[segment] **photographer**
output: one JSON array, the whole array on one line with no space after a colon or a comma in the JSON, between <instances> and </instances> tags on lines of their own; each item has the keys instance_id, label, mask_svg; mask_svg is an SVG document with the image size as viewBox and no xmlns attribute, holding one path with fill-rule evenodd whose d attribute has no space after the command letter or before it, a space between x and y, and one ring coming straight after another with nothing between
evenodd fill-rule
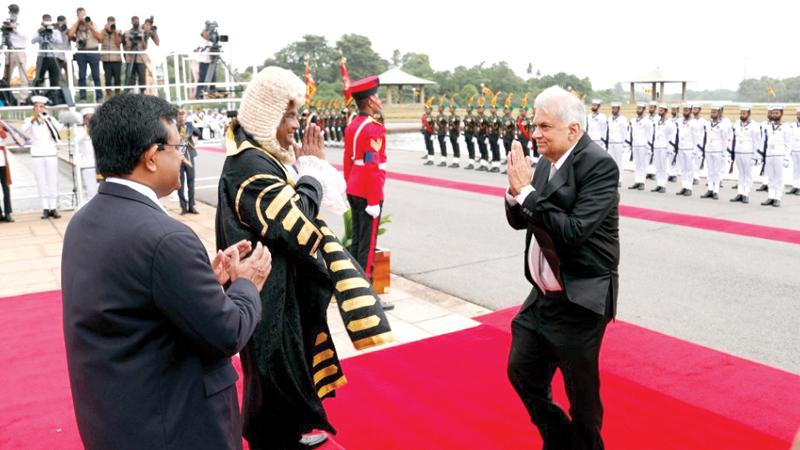
<instances>
[{"instance_id":1,"label":"photographer","mask_svg":"<svg viewBox=\"0 0 800 450\"><path fill-rule=\"evenodd\" d=\"M59 69L57 61L56 54L53 50L63 43L61 33L57 31L50 15L45 13L42 17L41 27L37 31L37 36L33 38L31 42L39 45L40 52L37 59L35 86L42 86L44 83L44 74L48 73L49 83L51 87L59 87Z\"/></svg>"},{"instance_id":2,"label":"photographer","mask_svg":"<svg viewBox=\"0 0 800 450\"><path fill-rule=\"evenodd\" d=\"M203 53L209 53L213 45L210 39L210 33L209 26L216 22L206 21L206 28L200 33L203 40L202 44L197 48L195 50L199 66L198 77L197 82L200 83L205 83L212 57L212 56ZM204 95L204 91L208 90L213 91L213 87L209 88L202 84L197 86L195 98L200 100ZM215 81L216 73L212 73L210 81Z\"/></svg>"},{"instance_id":3,"label":"photographer","mask_svg":"<svg viewBox=\"0 0 800 450\"><path fill-rule=\"evenodd\" d=\"M66 53L71 51L71 45L68 32L69 28L67 24L66 16L58 15L55 27L57 32L61 33L62 43L54 47L60 50L65 50L56 53L56 58L60 71L60 79L66 80L68 76L67 65L68 61Z\"/></svg>"},{"instance_id":4,"label":"photographer","mask_svg":"<svg viewBox=\"0 0 800 450\"><path fill-rule=\"evenodd\" d=\"M131 20L132 28L123 34L123 39L124 51L129 52L146 51L148 46L148 41L152 40L156 45L160 45L160 40L157 33L157 27L154 25L152 16L146 20L144 24L140 26L140 21L138 16L132 16ZM149 61L147 54L130 53L126 53L125 57L127 66L126 67L127 76L126 81L126 86L140 86L140 92L144 93L146 82L146 66Z\"/></svg>"},{"instance_id":5,"label":"photographer","mask_svg":"<svg viewBox=\"0 0 800 450\"><path fill-rule=\"evenodd\" d=\"M28 95L27 89L28 81L25 70L26 63L25 44L26 38L19 31L19 25L17 18L20 10L18 5L11 3L8 7L8 17L2 23L2 46L9 50L18 50L17 52L9 51L5 53L5 65L3 74L3 78L8 86L10 85L13 73L16 70L18 76L23 89L20 93L22 98L26 98ZM10 96L3 96L11 100Z\"/></svg>"},{"instance_id":6,"label":"photographer","mask_svg":"<svg viewBox=\"0 0 800 450\"><path fill-rule=\"evenodd\" d=\"M78 66L79 97L80 101L86 101L87 96L86 85L87 66L91 67L91 74L95 89L95 102L99 102L103 95L101 87L99 70L100 56L98 53L84 53L99 50L99 44L103 37L101 33L87 15L84 7L79 7L76 12L77 16L77 21L69 28L69 39L77 43L77 51L75 56Z\"/></svg>"},{"instance_id":7,"label":"photographer","mask_svg":"<svg viewBox=\"0 0 800 450\"><path fill-rule=\"evenodd\" d=\"M106 96L112 96L111 86L115 86L114 95L120 95L122 58L120 52L120 48L122 39L121 34L117 29L114 16L109 16L103 30L101 42L101 48L103 52L101 58L105 75Z\"/></svg>"}]
</instances>

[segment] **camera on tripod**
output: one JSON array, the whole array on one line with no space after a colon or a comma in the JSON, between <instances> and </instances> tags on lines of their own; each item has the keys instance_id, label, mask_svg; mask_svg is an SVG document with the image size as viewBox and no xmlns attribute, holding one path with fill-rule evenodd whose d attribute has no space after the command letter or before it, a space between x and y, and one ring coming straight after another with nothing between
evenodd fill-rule
<instances>
[{"instance_id":1,"label":"camera on tripod","mask_svg":"<svg viewBox=\"0 0 800 450\"><path fill-rule=\"evenodd\" d=\"M218 29L218 23L215 21L205 21L205 28L204 32L207 36L207 40L211 42L211 52L219 52L221 46L220 45L221 42L228 42L228 35L223 35L219 34Z\"/></svg>"},{"instance_id":2,"label":"camera on tripod","mask_svg":"<svg viewBox=\"0 0 800 450\"><path fill-rule=\"evenodd\" d=\"M49 48L52 44L53 34L55 27L54 23L50 22L42 22L41 27L38 31L40 38L40 48L45 49Z\"/></svg>"}]
</instances>

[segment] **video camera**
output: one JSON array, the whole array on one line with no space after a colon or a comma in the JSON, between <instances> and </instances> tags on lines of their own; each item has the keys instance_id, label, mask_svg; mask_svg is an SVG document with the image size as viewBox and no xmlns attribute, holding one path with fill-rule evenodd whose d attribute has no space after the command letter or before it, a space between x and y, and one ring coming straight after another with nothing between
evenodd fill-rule
<instances>
[{"instance_id":1,"label":"video camera","mask_svg":"<svg viewBox=\"0 0 800 450\"><path fill-rule=\"evenodd\" d=\"M51 48L52 42L53 33L55 30L55 24L52 22L48 22L44 21L41 23L41 27L38 31L40 38L40 49L47 49Z\"/></svg>"},{"instance_id":2,"label":"video camera","mask_svg":"<svg viewBox=\"0 0 800 450\"><path fill-rule=\"evenodd\" d=\"M17 21L17 16L19 9L17 5L11 4L8 9L9 13L8 18L4 19L0 28L2 32L3 44L9 48L11 48L10 38L10 34L14 31L12 24L15 24Z\"/></svg>"},{"instance_id":3,"label":"video camera","mask_svg":"<svg viewBox=\"0 0 800 450\"><path fill-rule=\"evenodd\" d=\"M207 40L211 42L211 52L218 52L220 49L220 42L228 42L228 35L220 35L218 31L218 23L215 21L205 21L205 27L204 32L207 36Z\"/></svg>"}]
</instances>

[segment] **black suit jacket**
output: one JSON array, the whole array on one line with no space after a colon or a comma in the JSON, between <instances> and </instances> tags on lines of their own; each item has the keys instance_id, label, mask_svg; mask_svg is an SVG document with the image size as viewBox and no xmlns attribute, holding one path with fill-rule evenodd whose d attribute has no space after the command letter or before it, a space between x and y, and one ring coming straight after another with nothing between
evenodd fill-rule
<instances>
[{"instance_id":1,"label":"black suit jacket","mask_svg":"<svg viewBox=\"0 0 800 450\"><path fill-rule=\"evenodd\" d=\"M62 257L63 324L73 402L81 437L87 449L218 449L241 448L241 427L235 383L237 376L229 358L245 346L261 314L260 298L254 283L243 279L235 280L225 294L212 272L206 250L191 229L170 217L145 196L126 186L105 181L99 188L99 194L73 216L66 232Z\"/></svg>"},{"instance_id":2,"label":"black suit jacket","mask_svg":"<svg viewBox=\"0 0 800 450\"><path fill-rule=\"evenodd\" d=\"M531 239L535 238L542 249L544 255L563 288L569 300L597 313L613 317L616 309L619 255L618 210L619 197L618 186L619 172L614 160L585 133L552 179L548 180L551 163L542 157L533 174L532 184L535 190L520 204L512 206L505 202L507 220L514 229L526 229L525 276L535 286L528 267L527 257Z\"/></svg>"}]
</instances>

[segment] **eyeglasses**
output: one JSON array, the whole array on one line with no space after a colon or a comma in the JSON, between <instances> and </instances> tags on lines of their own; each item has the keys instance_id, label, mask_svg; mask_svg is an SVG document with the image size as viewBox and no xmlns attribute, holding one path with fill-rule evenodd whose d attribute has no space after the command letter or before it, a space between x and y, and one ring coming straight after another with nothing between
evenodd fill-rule
<instances>
[{"instance_id":1,"label":"eyeglasses","mask_svg":"<svg viewBox=\"0 0 800 450\"><path fill-rule=\"evenodd\" d=\"M184 143L185 144L171 144L159 143L158 145L158 149L160 150L164 150L165 148L163 147L176 147L179 152L183 155L186 155L188 145Z\"/></svg>"}]
</instances>

